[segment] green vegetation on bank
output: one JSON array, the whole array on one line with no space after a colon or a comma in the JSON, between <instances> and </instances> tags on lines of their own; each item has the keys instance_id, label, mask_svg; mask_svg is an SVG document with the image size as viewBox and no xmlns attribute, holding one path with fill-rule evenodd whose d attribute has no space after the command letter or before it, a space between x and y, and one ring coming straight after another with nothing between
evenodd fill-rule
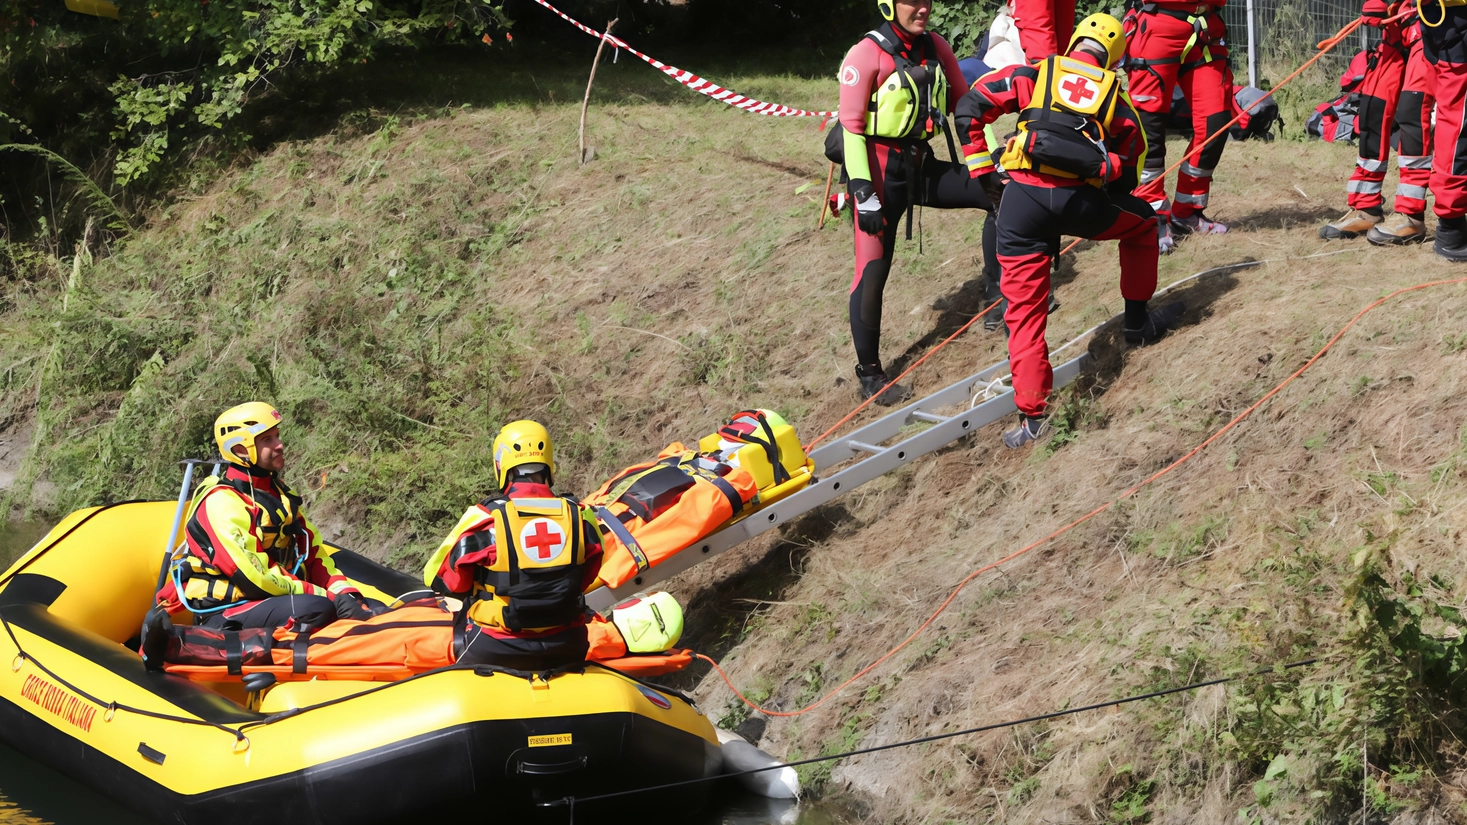
<instances>
[{"instance_id":1,"label":"green vegetation on bank","mask_svg":"<svg viewBox=\"0 0 1467 825\"><path fill-rule=\"evenodd\" d=\"M694 437L760 394L772 365L758 328L742 334L729 326L755 308L740 280L757 277L797 224L813 223L812 193L793 195L821 172L801 151L814 140L806 130L683 96L678 106L597 104L590 129L599 160L582 172L574 160L579 101L477 108L465 105L412 115L368 115L323 138L288 144L161 210L148 229L103 256L96 240L56 258L12 242L0 306L0 420L23 426L32 446L5 504L51 516L100 501L170 496L177 479L172 459L209 453L209 424L221 407L251 396L273 401L288 415L294 479L359 540L395 559L423 551L492 483L490 436L505 419L535 414L557 431L566 486L585 491L611 471L659 449L668 420L689 422L665 437ZM773 99L829 106L830 84L789 77L739 77L741 89ZM610 95L635 84L650 95L667 94L662 76L624 61L602 75ZM750 190L710 162L742 155L736 163L780 182L781 197ZM682 396L691 386L724 400L681 418ZM570 71L540 79L552 90L575 82ZM745 146L750 128L769 140L759 151ZM683 292L672 302L647 290Z\"/></svg>"}]
</instances>

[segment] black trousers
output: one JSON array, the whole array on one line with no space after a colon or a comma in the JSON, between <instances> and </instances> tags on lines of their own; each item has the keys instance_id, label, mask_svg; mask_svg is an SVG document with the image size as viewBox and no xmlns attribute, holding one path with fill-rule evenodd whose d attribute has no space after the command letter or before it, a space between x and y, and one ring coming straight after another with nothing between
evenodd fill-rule
<instances>
[{"instance_id":1,"label":"black trousers","mask_svg":"<svg viewBox=\"0 0 1467 825\"><path fill-rule=\"evenodd\" d=\"M292 595L272 597L247 603L202 617L196 622L200 626L224 630L237 630L251 628L272 628L290 625L294 630L306 632L321 628L336 620L337 616L333 600L320 596Z\"/></svg>"},{"instance_id":2,"label":"black trousers","mask_svg":"<svg viewBox=\"0 0 1467 825\"><path fill-rule=\"evenodd\" d=\"M584 663L589 650L586 626L571 627L550 635L534 637L497 637L469 622L459 638L454 639L458 663L476 665L483 664L523 671L541 671Z\"/></svg>"},{"instance_id":3,"label":"black trousers","mask_svg":"<svg viewBox=\"0 0 1467 825\"><path fill-rule=\"evenodd\" d=\"M921 159L920 165L912 162L912 148L903 149L889 142L868 139L868 157L885 222L882 232L876 235L862 232L859 225L854 226L856 261L848 308L851 331L858 362L867 366L880 364L879 348L884 287L889 276L898 235L915 192L921 205L941 209L981 209L988 211L983 230L984 273L992 283L997 283L999 268L995 244L993 205L977 180L972 178L965 166L948 161L939 161L924 143L915 148Z\"/></svg>"}]
</instances>

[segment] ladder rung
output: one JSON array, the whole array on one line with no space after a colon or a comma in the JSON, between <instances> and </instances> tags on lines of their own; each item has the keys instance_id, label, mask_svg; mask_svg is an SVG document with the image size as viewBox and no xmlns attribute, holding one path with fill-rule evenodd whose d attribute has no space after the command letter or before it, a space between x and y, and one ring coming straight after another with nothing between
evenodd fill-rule
<instances>
[{"instance_id":1,"label":"ladder rung","mask_svg":"<svg viewBox=\"0 0 1467 825\"><path fill-rule=\"evenodd\" d=\"M918 410L910 414L909 418L934 424L943 422L947 419L942 416Z\"/></svg>"},{"instance_id":2,"label":"ladder rung","mask_svg":"<svg viewBox=\"0 0 1467 825\"><path fill-rule=\"evenodd\" d=\"M845 443L852 449L867 452L873 454L884 452L887 448L878 445L874 445L854 440L849 440Z\"/></svg>"}]
</instances>

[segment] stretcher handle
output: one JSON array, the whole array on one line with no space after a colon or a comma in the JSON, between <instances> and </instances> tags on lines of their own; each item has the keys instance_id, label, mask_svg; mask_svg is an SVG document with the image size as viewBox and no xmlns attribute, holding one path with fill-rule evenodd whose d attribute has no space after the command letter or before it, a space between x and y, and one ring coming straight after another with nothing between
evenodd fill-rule
<instances>
[{"instance_id":1,"label":"stretcher handle","mask_svg":"<svg viewBox=\"0 0 1467 825\"><path fill-rule=\"evenodd\" d=\"M222 459L184 459L179 462L184 469L184 477L180 490L169 536L160 566L154 591L156 593L161 591L167 580L172 554L182 527L182 521L189 498L195 469L200 466L220 466L226 462ZM181 592L178 597L183 598Z\"/></svg>"}]
</instances>

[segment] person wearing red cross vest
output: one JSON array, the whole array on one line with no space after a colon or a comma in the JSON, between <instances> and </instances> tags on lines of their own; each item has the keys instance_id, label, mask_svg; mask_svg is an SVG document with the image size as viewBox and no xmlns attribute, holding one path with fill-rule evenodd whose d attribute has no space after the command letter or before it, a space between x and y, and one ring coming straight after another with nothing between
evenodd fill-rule
<instances>
[{"instance_id":1,"label":"person wearing red cross vest","mask_svg":"<svg viewBox=\"0 0 1467 825\"><path fill-rule=\"evenodd\" d=\"M1396 13L1396 6L1381 0L1366 0L1361 15L1367 25L1380 29L1381 41L1370 54L1365 75L1357 90L1359 101L1356 119L1358 154L1355 167L1346 188L1349 213L1319 229L1320 237L1329 240L1347 239L1366 234L1384 221L1383 185L1391 150L1392 135L1410 60L1425 63L1418 44L1420 37L1419 28L1415 19L1385 22ZM1419 242L1424 239L1424 204L1417 210L1412 203L1406 203L1408 220L1384 243L1403 243ZM1408 176L1408 166L1413 165L1429 169L1429 159L1420 156L1425 152L1415 152L1415 164L1404 157L1398 160L1403 176ZM1410 182L1405 183L1406 194L1410 194ZM1413 211L1418 221L1410 220Z\"/></svg>"},{"instance_id":2,"label":"person wearing red cross vest","mask_svg":"<svg viewBox=\"0 0 1467 825\"><path fill-rule=\"evenodd\" d=\"M1163 254L1175 247L1174 235L1226 233L1227 226L1207 218L1203 212L1209 203L1211 181L1227 141L1224 135L1203 145L1206 138L1226 126L1235 113L1225 22L1220 14L1227 0L1147 0L1126 14L1127 52L1122 67L1126 70L1130 97L1139 112L1149 150L1136 194L1150 204L1158 216L1158 247ZM1179 88L1191 106L1192 132L1179 170L1174 201L1168 200L1163 173L1166 168L1166 119L1172 107L1174 91Z\"/></svg>"},{"instance_id":3,"label":"person wearing red cross vest","mask_svg":"<svg viewBox=\"0 0 1467 825\"><path fill-rule=\"evenodd\" d=\"M546 429L535 421L521 420L503 426L493 443L496 476L501 492L471 506L430 559L423 580L437 592L459 598L464 605L459 614L453 649L458 662L493 665L523 671L541 671L584 662L588 651L587 614L583 593L596 582L602 558L602 536L592 511L574 499L556 495L550 486L555 470L553 444Z\"/></svg>"},{"instance_id":4,"label":"person wearing red cross vest","mask_svg":"<svg viewBox=\"0 0 1467 825\"><path fill-rule=\"evenodd\" d=\"M836 134L850 201L854 208L855 267L848 298L848 315L856 357L860 396L887 407L908 398L908 388L892 383L881 364L880 341L884 290L891 268L901 223L905 216L910 240L913 207L982 209L989 213L983 230L984 272L992 301L996 299L998 266L993 247L992 200L958 162L939 161L928 142L939 133L949 134L948 147L956 153L946 121L967 85L954 53L942 36L926 31L933 0L876 0L885 23L848 50L840 71L840 117Z\"/></svg>"},{"instance_id":5,"label":"person wearing red cross vest","mask_svg":"<svg viewBox=\"0 0 1467 825\"><path fill-rule=\"evenodd\" d=\"M1036 66L1011 66L980 77L958 106L958 125L975 173L988 188L1001 173L1009 176L997 217L1002 292L1008 302L1006 314L1014 398L1020 413L1019 426L1003 435L1006 447L1018 448L1037 440L1047 429L1047 404L1054 380L1045 339L1052 258L1058 254L1061 234L1119 242L1120 285L1124 303L1123 336L1129 344L1145 344L1160 338L1183 311L1179 303L1153 313L1147 308L1157 284L1156 215L1148 204L1132 193L1147 151L1138 116L1121 87L1115 68L1126 47L1121 22L1107 14L1094 14L1079 23L1065 55L1050 56ZM988 160L989 152L983 127L1007 113L1019 113L1018 128L999 161L1001 172Z\"/></svg>"}]
</instances>

